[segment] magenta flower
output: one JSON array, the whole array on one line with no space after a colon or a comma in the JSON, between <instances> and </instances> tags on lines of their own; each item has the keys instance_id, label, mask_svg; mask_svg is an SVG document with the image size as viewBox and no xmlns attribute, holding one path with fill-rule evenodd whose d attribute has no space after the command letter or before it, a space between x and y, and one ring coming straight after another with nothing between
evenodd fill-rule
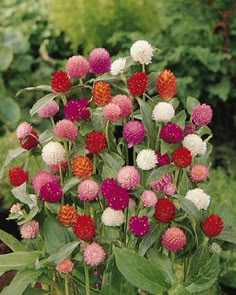
<instances>
[{"instance_id":1,"label":"magenta flower","mask_svg":"<svg viewBox=\"0 0 236 295\"><path fill-rule=\"evenodd\" d=\"M66 118L72 121L77 121L82 119L87 120L88 120L90 116L90 112L88 108L89 107L89 103L88 99L84 98L80 99L70 99L66 104L64 107L64 113Z\"/></svg>"},{"instance_id":2,"label":"magenta flower","mask_svg":"<svg viewBox=\"0 0 236 295\"><path fill-rule=\"evenodd\" d=\"M129 194L126 189L118 186L116 187L115 187L111 190L109 192L105 197L109 207L115 210L122 210L126 208L128 206L129 202Z\"/></svg>"},{"instance_id":3,"label":"magenta flower","mask_svg":"<svg viewBox=\"0 0 236 295\"><path fill-rule=\"evenodd\" d=\"M123 127L123 136L128 143L128 146L129 148L136 144L139 144L144 139L145 133L145 129L143 123L137 120L130 120L132 121L128 121Z\"/></svg>"},{"instance_id":4,"label":"magenta flower","mask_svg":"<svg viewBox=\"0 0 236 295\"><path fill-rule=\"evenodd\" d=\"M65 138L71 141L75 141L76 138L78 134L78 128L74 123L67 119L63 119L63 120L58 121L54 127L54 129L53 129L56 135L59 137Z\"/></svg>"},{"instance_id":5,"label":"magenta flower","mask_svg":"<svg viewBox=\"0 0 236 295\"><path fill-rule=\"evenodd\" d=\"M171 183L171 177L169 173L167 173L163 175L158 179L154 180L150 183L151 188L157 191L163 191L163 189L167 184Z\"/></svg>"},{"instance_id":6,"label":"magenta flower","mask_svg":"<svg viewBox=\"0 0 236 295\"><path fill-rule=\"evenodd\" d=\"M51 202L55 202L60 200L63 194L61 186L56 182L50 182L45 184L40 188L40 192L39 197L44 201Z\"/></svg>"},{"instance_id":7,"label":"magenta flower","mask_svg":"<svg viewBox=\"0 0 236 295\"><path fill-rule=\"evenodd\" d=\"M145 216L132 216L129 221L129 228L134 235L138 236L142 236L146 234L149 230L149 226L150 228L148 221L148 217L144 215Z\"/></svg>"},{"instance_id":8,"label":"magenta flower","mask_svg":"<svg viewBox=\"0 0 236 295\"><path fill-rule=\"evenodd\" d=\"M182 140L183 136L183 132L181 128L176 124L171 122L165 124L161 127L160 134L160 138L161 138L167 142L170 143L176 143Z\"/></svg>"},{"instance_id":9,"label":"magenta flower","mask_svg":"<svg viewBox=\"0 0 236 295\"><path fill-rule=\"evenodd\" d=\"M213 115L213 112L211 106L206 104L197 104L192 110L191 114L193 122L197 125L206 125L210 123L212 119Z\"/></svg>"},{"instance_id":10,"label":"magenta flower","mask_svg":"<svg viewBox=\"0 0 236 295\"><path fill-rule=\"evenodd\" d=\"M163 154L162 155L160 151L155 151L155 153L157 157L157 164L158 166L162 166L166 165L170 163L170 158L168 154L168 153Z\"/></svg>"},{"instance_id":11,"label":"magenta flower","mask_svg":"<svg viewBox=\"0 0 236 295\"><path fill-rule=\"evenodd\" d=\"M58 182L59 180L58 176L56 176L51 173L47 171L41 171L34 174L32 180L32 185L35 191L35 192L39 192L42 186L47 183L52 182Z\"/></svg>"},{"instance_id":12,"label":"magenta flower","mask_svg":"<svg viewBox=\"0 0 236 295\"><path fill-rule=\"evenodd\" d=\"M195 132L195 126L196 128L195 124L194 124L190 122L186 122L185 125L183 132L183 137L184 137L190 134L194 134Z\"/></svg>"},{"instance_id":13,"label":"magenta flower","mask_svg":"<svg viewBox=\"0 0 236 295\"><path fill-rule=\"evenodd\" d=\"M101 185L100 189L103 196L107 197L114 189L118 187L118 185L117 181L113 178L107 178L105 179L104 179Z\"/></svg>"},{"instance_id":14,"label":"magenta flower","mask_svg":"<svg viewBox=\"0 0 236 295\"><path fill-rule=\"evenodd\" d=\"M89 56L89 61L90 71L93 73L98 74L102 74L108 72L110 69L111 64L110 55L108 51L106 49L102 48L96 48L92 50Z\"/></svg>"}]
</instances>

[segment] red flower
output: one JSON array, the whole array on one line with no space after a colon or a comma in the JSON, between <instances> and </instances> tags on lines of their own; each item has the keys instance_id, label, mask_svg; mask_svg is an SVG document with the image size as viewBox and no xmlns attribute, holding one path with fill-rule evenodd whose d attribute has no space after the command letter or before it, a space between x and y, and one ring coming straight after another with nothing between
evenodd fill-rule
<instances>
[{"instance_id":1,"label":"red flower","mask_svg":"<svg viewBox=\"0 0 236 295\"><path fill-rule=\"evenodd\" d=\"M219 216L215 214L210 214L203 220L201 226L205 235L209 237L213 237L219 235L219 234L222 230L224 228L222 218Z\"/></svg>"},{"instance_id":2,"label":"red flower","mask_svg":"<svg viewBox=\"0 0 236 295\"><path fill-rule=\"evenodd\" d=\"M94 83L92 91L92 99L95 103L96 105L101 106L102 106L109 103L110 102L112 98L110 85L107 83L103 81L98 81Z\"/></svg>"},{"instance_id":3,"label":"red flower","mask_svg":"<svg viewBox=\"0 0 236 295\"><path fill-rule=\"evenodd\" d=\"M156 85L157 91L162 100L166 101L173 97L176 91L176 80L174 74L169 70L163 70L158 74L157 79Z\"/></svg>"},{"instance_id":4,"label":"red flower","mask_svg":"<svg viewBox=\"0 0 236 295\"><path fill-rule=\"evenodd\" d=\"M88 241L92 239L95 233L96 229L93 219L88 215L84 214L80 215L78 215L73 225L73 231L77 237L78 236L81 239L85 241Z\"/></svg>"},{"instance_id":5,"label":"red flower","mask_svg":"<svg viewBox=\"0 0 236 295\"><path fill-rule=\"evenodd\" d=\"M27 150L29 150L37 146L39 142L38 139L38 134L34 129L32 130L30 135L24 138L19 138L20 143L21 147Z\"/></svg>"},{"instance_id":6,"label":"red flower","mask_svg":"<svg viewBox=\"0 0 236 295\"><path fill-rule=\"evenodd\" d=\"M148 75L145 73L140 71L135 73L128 79L127 83L127 87L130 93L133 97L138 96L142 94L146 91L148 84Z\"/></svg>"},{"instance_id":7,"label":"red flower","mask_svg":"<svg viewBox=\"0 0 236 295\"><path fill-rule=\"evenodd\" d=\"M17 166L15 166L11 168L8 173L9 181L12 186L19 186L25 182L28 181L28 172L23 170L23 169Z\"/></svg>"},{"instance_id":8,"label":"red flower","mask_svg":"<svg viewBox=\"0 0 236 295\"><path fill-rule=\"evenodd\" d=\"M174 151L172 155L172 159L175 165L183 168L189 166L191 164L192 160L191 152L186 148L182 146L181 146L174 150Z\"/></svg>"},{"instance_id":9,"label":"red flower","mask_svg":"<svg viewBox=\"0 0 236 295\"><path fill-rule=\"evenodd\" d=\"M159 199L158 199L156 204L155 207L154 217L160 222L167 222L171 221L175 214L175 208L174 204L170 199L166 198L161 198Z\"/></svg>"},{"instance_id":10,"label":"red flower","mask_svg":"<svg viewBox=\"0 0 236 295\"><path fill-rule=\"evenodd\" d=\"M67 73L61 70L57 70L52 76L51 81L51 86L54 91L59 92L64 92L70 89L71 88L71 84L70 79Z\"/></svg>"},{"instance_id":11,"label":"red flower","mask_svg":"<svg viewBox=\"0 0 236 295\"><path fill-rule=\"evenodd\" d=\"M88 133L85 141L86 149L91 153L98 153L102 151L106 146L106 138L103 132L102 132L98 130L95 130Z\"/></svg>"}]
</instances>

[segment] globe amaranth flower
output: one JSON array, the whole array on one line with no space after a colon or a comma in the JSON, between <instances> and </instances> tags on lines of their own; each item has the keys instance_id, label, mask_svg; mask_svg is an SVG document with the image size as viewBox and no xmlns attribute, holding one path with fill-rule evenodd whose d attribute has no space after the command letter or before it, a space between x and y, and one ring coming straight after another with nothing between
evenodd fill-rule
<instances>
[{"instance_id":1,"label":"globe amaranth flower","mask_svg":"<svg viewBox=\"0 0 236 295\"><path fill-rule=\"evenodd\" d=\"M82 215L78 215L73 225L73 231L76 236L85 241L89 241L90 240L94 237L96 229L94 222L94 221L89 215L85 214L80 214Z\"/></svg>"},{"instance_id":2,"label":"globe amaranth flower","mask_svg":"<svg viewBox=\"0 0 236 295\"><path fill-rule=\"evenodd\" d=\"M104 106L103 111L103 115L107 120L115 122L116 121L120 118L121 110L119 106L113 103L108 103L108 104Z\"/></svg>"},{"instance_id":3,"label":"globe amaranth flower","mask_svg":"<svg viewBox=\"0 0 236 295\"><path fill-rule=\"evenodd\" d=\"M169 70L163 70L158 74L157 79L156 85L157 91L162 100L167 101L171 99L174 95L176 91L176 80L174 74Z\"/></svg>"},{"instance_id":4,"label":"globe amaranth flower","mask_svg":"<svg viewBox=\"0 0 236 295\"><path fill-rule=\"evenodd\" d=\"M172 159L175 165L178 167L184 168L189 166L190 165L191 165L192 160L192 156L190 150L186 148L187 147L180 146L173 151L172 155Z\"/></svg>"},{"instance_id":5,"label":"globe amaranth flower","mask_svg":"<svg viewBox=\"0 0 236 295\"><path fill-rule=\"evenodd\" d=\"M86 149L91 153L98 153L102 151L106 146L107 144L105 135L102 131L98 130L94 130L90 132L89 132L86 137L85 142Z\"/></svg>"},{"instance_id":6,"label":"globe amaranth flower","mask_svg":"<svg viewBox=\"0 0 236 295\"><path fill-rule=\"evenodd\" d=\"M106 49L102 48L94 48L90 53L88 61L89 63L90 71L93 73L98 74L102 74L107 72L110 71L111 64L110 55L108 51Z\"/></svg>"},{"instance_id":7,"label":"globe amaranth flower","mask_svg":"<svg viewBox=\"0 0 236 295\"><path fill-rule=\"evenodd\" d=\"M155 208L154 217L160 222L166 223L171 221L173 218L175 214L175 207L173 201L167 198L161 198L159 199L158 199L155 205Z\"/></svg>"},{"instance_id":8,"label":"globe amaranth flower","mask_svg":"<svg viewBox=\"0 0 236 295\"><path fill-rule=\"evenodd\" d=\"M61 137L67 139L71 141L75 141L76 138L78 134L78 128L74 123L67 119L63 119L63 120L58 121L55 125L53 129L54 133L59 137Z\"/></svg>"},{"instance_id":9,"label":"globe amaranth flower","mask_svg":"<svg viewBox=\"0 0 236 295\"><path fill-rule=\"evenodd\" d=\"M122 134L125 140L127 141L128 145L129 148L136 144L141 143L145 136L145 131L144 124L141 122L137 120L129 120L123 127L123 129Z\"/></svg>"},{"instance_id":10,"label":"globe amaranth flower","mask_svg":"<svg viewBox=\"0 0 236 295\"><path fill-rule=\"evenodd\" d=\"M40 171L35 173L32 178L32 185L35 191L35 192L39 192L42 186L47 183L52 182L59 182L59 180L58 176L54 175L51 173L47 171Z\"/></svg>"},{"instance_id":11,"label":"globe amaranth flower","mask_svg":"<svg viewBox=\"0 0 236 295\"><path fill-rule=\"evenodd\" d=\"M74 224L73 223L75 222L77 216L77 212L75 208L72 206L68 204L62 204L57 214L57 219L58 217L59 222L65 226L69 226Z\"/></svg>"},{"instance_id":12,"label":"globe amaranth flower","mask_svg":"<svg viewBox=\"0 0 236 295\"><path fill-rule=\"evenodd\" d=\"M37 112L39 117L43 118L47 118L52 117L59 111L59 106L56 101L52 100L52 101L42 106Z\"/></svg>"},{"instance_id":13,"label":"globe amaranth flower","mask_svg":"<svg viewBox=\"0 0 236 295\"><path fill-rule=\"evenodd\" d=\"M117 181L113 178L107 178L105 179L104 179L102 183L100 188L102 195L106 197L110 195L108 194L111 194L115 188L119 187Z\"/></svg>"},{"instance_id":14,"label":"globe amaranth flower","mask_svg":"<svg viewBox=\"0 0 236 295\"><path fill-rule=\"evenodd\" d=\"M183 137L187 136L189 134L193 134L195 133L196 125L194 123L190 122L186 122L185 125L183 132Z\"/></svg>"},{"instance_id":15,"label":"globe amaranth flower","mask_svg":"<svg viewBox=\"0 0 236 295\"><path fill-rule=\"evenodd\" d=\"M153 191L149 190L144 190L141 196L141 202L142 202L144 207L148 207L155 206L155 205L157 201L157 197L155 193Z\"/></svg>"},{"instance_id":16,"label":"globe amaranth flower","mask_svg":"<svg viewBox=\"0 0 236 295\"><path fill-rule=\"evenodd\" d=\"M131 95L134 97L141 95L146 92L148 85L148 75L145 73L141 71L135 73L130 77L128 78L127 83L127 87Z\"/></svg>"},{"instance_id":17,"label":"globe amaranth flower","mask_svg":"<svg viewBox=\"0 0 236 295\"><path fill-rule=\"evenodd\" d=\"M160 138L161 138L167 142L170 143L176 143L182 140L183 136L183 132L181 128L177 124L170 122L165 124L161 127L160 134Z\"/></svg>"},{"instance_id":18,"label":"globe amaranth flower","mask_svg":"<svg viewBox=\"0 0 236 295\"><path fill-rule=\"evenodd\" d=\"M66 103L64 107L64 111L65 117L71 121L77 121L82 119L87 120L90 118L90 112L88 108L89 106L89 100L85 98L80 98L82 99L71 99Z\"/></svg>"},{"instance_id":19,"label":"globe amaranth flower","mask_svg":"<svg viewBox=\"0 0 236 295\"><path fill-rule=\"evenodd\" d=\"M128 206L129 202L129 194L126 189L123 188L118 186L115 186L111 189L110 189L109 193L105 196L108 206L115 210L122 210L126 208Z\"/></svg>"},{"instance_id":20,"label":"globe amaranth flower","mask_svg":"<svg viewBox=\"0 0 236 295\"><path fill-rule=\"evenodd\" d=\"M21 147L27 150L29 150L37 146L39 142L38 138L38 134L29 123L25 122L23 122L17 127L16 131L16 135L19 140Z\"/></svg>"},{"instance_id":21,"label":"globe amaranth flower","mask_svg":"<svg viewBox=\"0 0 236 295\"><path fill-rule=\"evenodd\" d=\"M146 41L144 40L138 40L131 46L130 50L130 54L134 61L136 61L142 64L147 64L151 63L152 57L154 53L155 49Z\"/></svg>"},{"instance_id":22,"label":"globe amaranth flower","mask_svg":"<svg viewBox=\"0 0 236 295\"><path fill-rule=\"evenodd\" d=\"M43 200L43 201L50 202L55 202L59 201L62 197L63 194L61 186L56 182L50 182L41 186L39 194L39 198Z\"/></svg>"},{"instance_id":23,"label":"globe amaranth flower","mask_svg":"<svg viewBox=\"0 0 236 295\"><path fill-rule=\"evenodd\" d=\"M93 165L91 161L87 156L79 155L73 158L71 163L72 169L72 173L76 176L80 178L87 178L92 174L93 170Z\"/></svg>"},{"instance_id":24,"label":"globe amaranth flower","mask_svg":"<svg viewBox=\"0 0 236 295\"><path fill-rule=\"evenodd\" d=\"M148 217L146 215L140 216L135 215L137 216L132 216L129 221L129 228L134 235L138 236L142 236L146 234L149 230L150 226L148 222Z\"/></svg>"},{"instance_id":25,"label":"globe amaranth flower","mask_svg":"<svg viewBox=\"0 0 236 295\"><path fill-rule=\"evenodd\" d=\"M20 229L20 233L22 238L26 239L35 238L35 237L37 234L39 230L39 225L38 221L34 220L32 220L28 222L23 224Z\"/></svg>"},{"instance_id":26,"label":"globe amaranth flower","mask_svg":"<svg viewBox=\"0 0 236 295\"><path fill-rule=\"evenodd\" d=\"M23 170L21 167L15 166L9 169L8 174L9 181L12 186L19 186L25 182L29 181L28 180L29 175L28 171Z\"/></svg>"},{"instance_id":27,"label":"globe amaranth flower","mask_svg":"<svg viewBox=\"0 0 236 295\"><path fill-rule=\"evenodd\" d=\"M77 190L78 194L78 198L81 200L86 201L93 201L98 195L100 187L99 186L97 182L92 179L85 179L87 180L83 180L79 185Z\"/></svg>"},{"instance_id":28,"label":"globe amaranth flower","mask_svg":"<svg viewBox=\"0 0 236 295\"><path fill-rule=\"evenodd\" d=\"M175 194L176 192L176 185L173 183L168 183L168 184L164 186L162 191L164 191L162 192L168 196L171 196Z\"/></svg>"},{"instance_id":29,"label":"globe amaranth flower","mask_svg":"<svg viewBox=\"0 0 236 295\"><path fill-rule=\"evenodd\" d=\"M196 189L189 190L186 195L185 198L189 200L196 206L198 210L205 209L203 210L207 210L207 209L210 203L210 196L205 193L203 189L199 188L194 188Z\"/></svg>"},{"instance_id":30,"label":"globe amaranth flower","mask_svg":"<svg viewBox=\"0 0 236 295\"><path fill-rule=\"evenodd\" d=\"M157 159L157 165L159 166L163 166L169 164L170 164L170 158L168 154L168 153L163 154L159 151L155 151L155 152Z\"/></svg>"},{"instance_id":31,"label":"globe amaranth flower","mask_svg":"<svg viewBox=\"0 0 236 295\"><path fill-rule=\"evenodd\" d=\"M31 133L33 129L33 127L27 122L23 122L19 124L16 130L16 135L18 139L23 139L29 136Z\"/></svg>"},{"instance_id":32,"label":"globe amaranth flower","mask_svg":"<svg viewBox=\"0 0 236 295\"><path fill-rule=\"evenodd\" d=\"M92 99L96 105L101 106L102 106L109 103L110 102L112 98L110 85L107 83L103 81L99 80L100 81L95 82L92 89Z\"/></svg>"},{"instance_id":33,"label":"globe amaranth flower","mask_svg":"<svg viewBox=\"0 0 236 295\"><path fill-rule=\"evenodd\" d=\"M20 203L16 203L12 205L10 209L10 213L13 214L19 212L21 210L21 206Z\"/></svg>"},{"instance_id":34,"label":"globe amaranth flower","mask_svg":"<svg viewBox=\"0 0 236 295\"><path fill-rule=\"evenodd\" d=\"M77 55L70 57L67 61L65 66L67 74L72 78L76 78L78 77L80 78L84 76L88 73L89 69L89 65L88 61L82 56L80 55Z\"/></svg>"},{"instance_id":35,"label":"globe amaranth flower","mask_svg":"<svg viewBox=\"0 0 236 295\"><path fill-rule=\"evenodd\" d=\"M172 105L173 104L171 104L167 102L158 102L160 103L156 104L153 110L152 115L153 120L154 120L157 122L167 122L171 121L171 120L174 116L175 115L175 111Z\"/></svg>"},{"instance_id":36,"label":"globe amaranth flower","mask_svg":"<svg viewBox=\"0 0 236 295\"><path fill-rule=\"evenodd\" d=\"M66 258L57 263L56 268L57 271L63 273L67 273L72 272L74 265L74 263L68 258Z\"/></svg>"},{"instance_id":37,"label":"globe amaranth flower","mask_svg":"<svg viewBox=\"0 0 236 295\"><path fill-rule=\"evenodd\" d=\"M56 164L49 164L48 166L50 170L50 171L55 172L59 172L61 168L62 173L63 171L64 173L67 169L68 167L68 162L67 160L63 158L60 163Z\"/></svg>"},{"instance_id":38,"label":"globe amaranth flower","mask_svg":"<svg viewBox=\"0 0 236 295\"><path fill-rule=\"evenodd\" d=\"M210 123L212 119L213 115L213 112L211 106L206 104L197 104L192 110L191 114L193 122L197 125L206 125Z\"/></svg>"},{"instance_id":39,"label":"globe amaranth flower","mask_svg":"<svg viewBox=\"0 0 236 295\"><path fill-rule=\"evenodd\" d=\"M119 226L123 224L125 219L125 216L122 210L115 210L109 207L103 211L101 218L102 222L105 226L107 226L114 227Z\"/></svg>"},{"instance_id":40,"label":"globe amaranth flower","mask_svg":"<svg viewBox=\"0 0 236 295\"><path fill-rule=\"evenodd\" d=\"M54 91L59 92L63 92L67 91L71 88L71 84L69 76L67 73L61 70L58 70L52 75L51 80L51 86Z\"/></svg>"},{"instance_id":41,"label":"globe amaranth flower","mask_svg":"<svg viewBox=\"0 0 236 295\"><path fill-rule=\"evenodd\" d=\"M110 69L110 73L113 75L117 75L123 73L125 71L126 63L126 58L120 58L116 59L116 60L112 62Z\"/></svg>"},{"instance_id":42,"label":"globe amaranth flower","mask_svg":"<svg viewBox=\"0 0 236 295\"><path fill-rule=\"evenodd\" d=\"M157 160L156 156L155 151L154 151L150 149L145 149L141 151L138 154L136 159L137 165L141 170L150 170L154 168L155 168L156 164L157 164Z\"/></svg>"},{"instance_id":43,"label":"globe amaranth flower","mask_svg":"<svg viewBox=\"0 0 236 295\"><path fill-rule=\"evenodd\" d=\"M196 164L192 166L189 172L189 177L192 181L196 182L203 181L207 178L209 174L207 166L206 166L202 164Z\"/></svg>"},{"instance_id":44,"label":"globe amaranth flower","mask_svg":"<svg viewBox=\"0 0 236 295\"><path fill-rule=\"evenodd\" d=\"M105 258L105 252L104 250L98 243L94 242L88 245L87 245L84 251L84 259L86 263L87 264L91 266L96 266L102 263Z\"/></svg>"},{"instance_id":45,"label":"globe amaranth flower","mask_svg":"<svg viewBox=\"0 0 236 295\"><path fill-rule=\"evenodd\" d=\"M167 249L174 252L179 250L183 248L183 247L186 243L186 236L184 232L179 228L175 226L172 226L165 231L162 236L162 245Z\"/></svg>"},{"instance_id":46,"label":"globe amaranth flower","mask_svg":"<svg viewBox=\"0 0 236 295\"><path fill-rule=\"evenodd\" d=\"M171 183L171 177L169 173L167 173L163 175L159 178L154 180L150 183L151 188L157 191L163 191L164 187L170 183Z\"/></svg>"},{"instance_id":47,"label":"globe amaranth flower","mask_svg":"<svg viewBox=\"0 0 236 295\"><path fill-rule=\"evenodd\" d=\"M190 134L186 136L185 136L182 143L183 143L183 146L187 148L191 153L193 157L197 155L202 153L204 148L204 143L200 136L199 136L196 134Z\"/></svg>"},{"instance_id":48,"label":"globe amaranth flower","mask_svg":"<svg viewBox=\"0 0 236 295\"><path fill-rule=\"evenodd\" d=\"M208 215L202 222L201 226L203 231L205 235L209 237L213 237L219 235L223 228L224 228L223 223L223 221L221 217L220 216L213 213L213 214Z\"/></svg>"},{"instance_id":49,"label":"globe amaranth flower","mask_svg":"<svg viewBox=\"0 0 236 295\"><path fill-rule=\"evenodd\" d=\"M138 170L133 166L123 166L118 172L117 177L117 181L120 186L128 190L133 189L140 183L140 175Z\"/></svg>"},{"instance_id":50,"label":"globe amaranth flower","mask_svg":"<svg viewBox=\"0 0 236 295\"><path fill-rule=\"evenodd\" d=\"M61 162L65 157L65 150L62 144L53 141L48 143L43 147L42 152L42 158L44 162L48 165L53 164L57 164Z\"/></svg>"},{"instance_id":51,"label":"globe amaranth flower","mask_svg":"<svg viewBox=\"0 0 236 295\"><path fill-rule=\"evenodd\" d=\"M111 102L119 106L121 110L121 112L119 116L122 118L124 118L128 116L132 113L132 103L131 99L127 96L122 94L117 94L112 98Z\"/></svg>"}]
</instances>

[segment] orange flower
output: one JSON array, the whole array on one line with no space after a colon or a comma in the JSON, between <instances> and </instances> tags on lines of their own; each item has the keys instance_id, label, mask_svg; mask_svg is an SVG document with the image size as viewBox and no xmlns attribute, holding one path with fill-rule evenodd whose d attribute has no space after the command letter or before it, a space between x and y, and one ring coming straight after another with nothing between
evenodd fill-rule
<instances>
[{"instance_id":1,"label":"orange flower","mask_svg":"<svg viewBox=\"0 0 236 295\"><path fill-rule=\"evenodd\" d=\"M77 213L74 207L69 205L70 204L64 204L66 205L61 205L60 209L57 215L59 222L65 226L69 226L73 224L77 216Z\"/></svg>"},{"instance_id":2,"label":"orange flower","mask_svg":"<svg viewBox=\"0 0 236 295\"><path fill-rule=\"evenodd\" d=\"M95 103L96 105L101 106L109 103L111 100L112 99L110 85L107 83L103 81L98 81L94 83L92 91L92 99Z\"/></svg>"},{"instance_id":3,"label":"orange flower","mask_svg":"<svg viewBox=\"0 0 236 295\"><path fill-rule=\"evenodd\" d=\"M91 163L90 159L86 156L79 155L74 157L71 164L72 164L72 171L74 175L80 178L87 178L92 174L93 168L92 161Z\"/></svg>"},{"instance_id":4,"label":"orange flower","mask_svg":"<svg viewBox=\"0 0 236 295\"><path fill-rule=\"evenodd\" d=\"M176 91L176 80L174 74L169 70L163 70L158 74L157 79L156 85L157 91L162 100L167 101L171 99L174 95Z\"/></svg>"}]
</instances>

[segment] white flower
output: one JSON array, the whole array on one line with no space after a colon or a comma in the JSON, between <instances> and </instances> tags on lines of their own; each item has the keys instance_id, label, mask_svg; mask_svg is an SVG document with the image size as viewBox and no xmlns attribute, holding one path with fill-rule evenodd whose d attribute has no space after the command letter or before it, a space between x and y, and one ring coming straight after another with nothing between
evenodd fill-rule
<instances>
[{"instance_id":1,"label":"white flower","mask_svg":"<svg viewBox=\"0 0 236 295\"><path fill-rule=\"evenodd\" d=\"M171 120L174 116L175 115L175 111L173 107L170 103L166 102L158 102L160 103L156 104L153 110L152 117L155 121L160 122L166 122L171 121Z\"/></svg>"},{"instance_id":2,"label":"white flower","mask_svg":"<svg viewBox=\"0 0 236 295\"><path fill-rule=\"evenodd\" d=\"M215 242L213 242L210 246L209 248L212 253L220 254L222 250L221 246Z\"/></svg>"},{"instance_id":3,"label":"white flower","mask_svg":"<svg viewBox=\"0 0 236 295\"><path fill-rule=\"evenodd\" d=\"M52 164L56 164L60 163L63 158L64 160L65 155L65 151L63 146L60 143L56 142L49 142L43 147L42 152L42 157L44 162L49 165Z\"/></svg>"},{"instance_id":4,"label":"white flower","mask_svg":"<svg viewBox=\"0 0 236 295\"><path fill-rule=\"evenodd\" d=\"M117 75L123 72L124 72L126 65L126 58L118 58L118 59L114 61L111 65L111 67L110 71L112 75Z\"/></svg>"},{"instance_id":5,"label":"white flower","mask_svg":"<svg viewBox=\"0 0 236 295\"><path fill-rule=\"evenodd\" d=\"M130 54L134 61L136 61L142 64L147 64L151 63L151 61L155 48L154 48L146 41L142 40L138 40L131 46L130 50Z\"/></svg>"},{"instance_id":6,"label":"white flower","mask_svg":"<svg viewBox=\"0 0 236 295\"><path fill-rule=\"evenodd\" d=\"M186 136L185 136L183 140L183 146L190 150L193 157L194 156L195 156L202 153L204 149L204 143L202 139L198 135L194 134L190 134Z\"/></svg>"},{"instance_id":7,"label":"white flower","mask_svg":"<svg viewBox=\"0 0 236 295\"><path fill-rule=\"evenodd\" d=\"M185 197L187 199L194 203L198 210L202 209L206 210L208 207L210 203L210 196L206 194L203 190L204 189L197 188L196 189L190 190L187 193Z\"/></svg>"},{"instance_id":8,"label":"white flower","mask_svg":"<svg viewBox=\"0 0 236 295\"><path fill-rule=\"evenodd\" d=\"M145 149L141 151L140 151L137 156L137 159L136 159L138 167L143 170L149 170L153 169L156 165L157 163L157 159L156 155L154 151L150 149Z\"/></svg>"},{"instance_id":9,"label":"white flower","mask_svg":"<svg viewBox=\"0 0 236 295\"><path fill-rule=\"evenodd\" d=\"M123 224L124 222L125 217L123 211L121 210L113 210L113 209L109 207L105 209L101 217L102 221L103 224L107 226L119 226Z\"/></svg>"},{"instance_id":10,"label":"white flower","mask_svg":"<svg viewBox=\"0 0 236 295\"><path fill-rule=\"evenodd\" d=\"M204 156L206 154L207 148L207 143L205 142L203 142L203 146L201 152L198 154Z\"/></svg>"}]
</instances>

